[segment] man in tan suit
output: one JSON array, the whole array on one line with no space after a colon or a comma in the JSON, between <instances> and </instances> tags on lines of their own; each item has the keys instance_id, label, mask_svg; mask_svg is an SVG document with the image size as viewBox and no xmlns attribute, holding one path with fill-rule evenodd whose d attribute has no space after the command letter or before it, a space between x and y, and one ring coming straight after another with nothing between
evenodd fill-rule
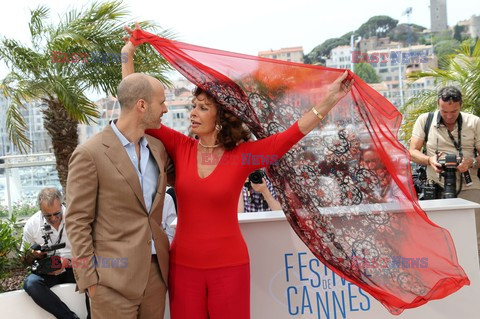
<instances>
[{"instance_id":1,"label":"man in tan suit","mask_svg":"<svg viewBox=\"0 0 480 319\"><path fill-rule=\"evenodd\" d=\"M163 318L168 278L168 263L169 243L168 238L162 228L162 211L167 179L167 168L170 164L165 148L159 140L144 134L145 129L160 128L162 115L167 112L164 90L160 82L152 77L136 73L124 78L118 88L118 99L121 106L121 114L118 120L107 125L105 129L77 148L71 157L67 185L67 203L66 224L72 247L74 273L80 291L88 290L93 318Z\"/></svg>"}]
</instances>

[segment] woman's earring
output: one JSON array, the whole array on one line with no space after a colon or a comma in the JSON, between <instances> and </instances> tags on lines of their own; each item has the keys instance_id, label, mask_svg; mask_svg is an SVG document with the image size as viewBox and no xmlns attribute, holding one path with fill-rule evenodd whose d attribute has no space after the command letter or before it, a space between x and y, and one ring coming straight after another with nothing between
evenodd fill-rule
<instances>
[{"instance_id":1,"label":"woman's earring","mask_svg":"<svg viewBox=\"0 0 480 319\"><path fill-rule=\"evenodd\" d=\"M216 124L215 127L216 130L219 131L222 129L222 125L218 124Z\"/></svg>"}]
</instances>

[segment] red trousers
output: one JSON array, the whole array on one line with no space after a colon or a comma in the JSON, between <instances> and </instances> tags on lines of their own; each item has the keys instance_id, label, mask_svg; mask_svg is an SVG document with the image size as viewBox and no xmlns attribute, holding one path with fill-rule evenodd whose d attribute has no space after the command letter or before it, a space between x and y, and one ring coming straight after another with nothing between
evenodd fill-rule
<instances>
[{"instance_id":1,"label":"red trousers","mask_svg":"<svg viewBox=\"0 0 480 319\"><path fill-rule=\"evenodd\" d=\"M250 277L249 264L237 266L211 269L198 269L170 264L169 275L169 290L170 312L171 319L250 319Z\"/></svg>"}]
</instances>

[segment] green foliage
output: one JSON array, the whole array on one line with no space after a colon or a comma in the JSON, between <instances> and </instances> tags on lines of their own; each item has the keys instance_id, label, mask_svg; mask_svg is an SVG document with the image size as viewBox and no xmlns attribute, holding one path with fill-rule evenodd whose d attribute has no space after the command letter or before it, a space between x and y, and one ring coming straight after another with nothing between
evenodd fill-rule
<instances>
[{"instance_id":1,"label":"green foliage","mask_svg":"<svg viewBox=\"0 0 480 319\"><path fill-rule=\"evenodd\" d=\"M16 222L15 216L10 219L8 220L0 220L0 293L2 292L21 289L24 279L28 272L25 264L24 264L28 250L27 246L22 252L20 249L22 237L22 229Z\"/></svg>"},{"instance_id":2,"label":"green foliage","mask_svg":"<svg viewBox=\"0 0 480 319\"><path fill-rule=\"evenodd\" d=\"M428 34L420 34L418 38L418 43L422 45L431 45L432 43L432 36Z\"/></svg>"},{"instance_id":3,"label":"green foliage","mask_svg":"<svg viewBox=\"0 0 480 319\"><path fill-rule=\"evenodd\" d=\"M377 74L375 70L370 64L366 63L357 63L355 64L354 65L354 73L356 74L366 82L369 83L377 83L381 82L381 80Z\"/></svg>"},{"instance_id":4,"label":"green foliage","mask_svg":"<svg viewBox=\"0 0 480 319\"><path fill-rule=\"evenodd\" d=\"M16 224L16 220L13 216L10 220L0 220L0 278L3 278L8 275L9 271L16 267L21 266L22 255L20 250L21 240L21 233L15 224Z\"/></svg>"},{"instance_id":5,"label":"green foliage","mask_svg":"<svg viewBox=\"0 0 480 319\"><path fill-rule=\"evenodd\" d=\"M307 55L307 59L304 59L305 63L314 64L320 64L325 65L326 60L330 55L331 50L337 46L346 45L350 45L350 39L352 34L365 38L376 35L377 36L382 37L386 35L397 25L398 21L387 16L374 16L360 26L358 30L354 32L349 32L343 35L339 38L332 38L325 41L316 47Z\"/></svg>"},{"instance_id":6,"label":"green foliage","mask_svg":"<svg viewBox=\"0 0 480 319\"><path fill-rule=\"evenodd\" d=\"M391 30L397 26L398 21L388 16L382 16L375 16L371 18L366 22L359 27L359 29L354 33L363 37L361 38L368 38L372 36L385 37Z\"/></svg>"},{"instance_id":7,"label":"green foliage","mask_svg":"<svg viewBox=\"0 0 480 319\"><path fill-rule=\"evenodd\" d=\"M467 39L462 33L466 31L466 26L456 25L454 27L454 31L453 38L458 41L460 42L465 40Z\"/></svg>"},{"instance_id":8,"label":"green foliage","mask_svg":"<svg viewBox=\"0 0 480 319\"><path fill-rule=\"evenodd\" d=\"M356 34L352 31L349 32L341 36L340 38L346 40L350 43L351 38L352 34L354 35Z\"/></svg>"},{"instance_id":9,"label":"green foliage","mask_svg":"<svg viewBox=\"0 0 480 319\"><path fill-rule=\"evenodd\" d=\"M460 42L454 39L449 39L447 40L443 40L439 42L434 45L434 53L438 58L439 63L439 67L442 69L447 69L450 61L449 56L453 54L458 50L460 46Z\"/></svg>"},{"instance_id":10,"label":"green foliage","mask_svg":"<svg viewBox=\"0 0 480 319\"><path fill-rule=\"evenodd\" d=\"M389 36L391 41L401 42L405 45L408 45L408 37L410 32L411 39L411 43L416 43L419 41L422 31L426 29L421 26L414 24L399 24L388 32L387 36Z\"/></svg>"},{"instance_id":11,"label":"green foliage","mask_svg":"<svg viewBox=\"0 0 480 319\"><path fill-rule=\"evenodd\" d=\"M427 71L414 72L408 75L408 79L412 81L428 77L432 77L437 87L437 90L426 90L408 100L404 107L401 110L403 114L406 114L402 128L403 135L401 137L406 143L410 139L413 126L418 116L423 113L432 111L437 108L437 103L436 94L438 89L447 85L453 85L459 87L463 95L463 100L462 111L472 113L480 117L480 40L479 38L472 48L472 41L468 40L461 43L460 47L454 53L446 56L447 62L447 69L437 68Z\"/></svg>"},{"instance_id":12,"label":"green foliage","mask_svg":"<svg viewBox=\"0 0 480 319\"><path fill-rule=\"evenodd\" d=\"M447 40L451 40L453 38L453 34L451 30L446 30L439 32L435 33L432 35L433 39L433 44L435 44L439 42Z\"/></svg>"},{"instance_id":13,"label":"green foliage","mask_svg":"<svg viewBox=\"0 0 480 319\"><path fill-rule=\"evenodd\" d=\"M15 217L27 217L31 216L38 211L38 207L34 204L31 203L27 201L21 201L14 203L12 206L12 215ZM8 217L9 214L8 207L4 206L6 207L0 207L0 218L3 218Z\"/></svg>"},{"instance_id":14,"label":"green foliage","mask_svg":"<svg viewBox=\"0 0 480 319\"><path fill-rule=\"evenodd\" d=\"M321 44L314 48L308 55L308 60L313 64L325 64L325 60L329 57L331 50L336 47L342 45L349 45L350 41L349 39L339 38L332 38L325 41Z\"/></svg>"}]
</instances>

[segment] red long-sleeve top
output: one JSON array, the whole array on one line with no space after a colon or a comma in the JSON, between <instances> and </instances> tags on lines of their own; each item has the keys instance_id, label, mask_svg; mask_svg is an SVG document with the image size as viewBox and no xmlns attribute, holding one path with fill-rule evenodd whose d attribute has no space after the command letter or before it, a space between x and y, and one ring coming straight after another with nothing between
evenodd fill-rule
<instances>
[{"instance_id":1,"label":"red long-sleeve top","mask_svg":"<svg viewBox=\"0 0 480 319\"><path fill-rule=\"evenodd\" d=\"M177 212L178 218L176 231L170 250L170 261L178 265L203 269L224 267L244 264L249 262L248 252L238 224L237 207L240 192L247 177L254 170L274 163L304 136L295 122L288 130L258 141L242 143L230 151L225 151L213 172L205 178L199 178L197 164L197 151L198 141L169 128L164 125L158 130L148 130L147 133L161 140L175 163L175 189L177 200ZM215 160L205 154L201 154L203 163L217 164Z\"/></svg>"}]
</instances>

